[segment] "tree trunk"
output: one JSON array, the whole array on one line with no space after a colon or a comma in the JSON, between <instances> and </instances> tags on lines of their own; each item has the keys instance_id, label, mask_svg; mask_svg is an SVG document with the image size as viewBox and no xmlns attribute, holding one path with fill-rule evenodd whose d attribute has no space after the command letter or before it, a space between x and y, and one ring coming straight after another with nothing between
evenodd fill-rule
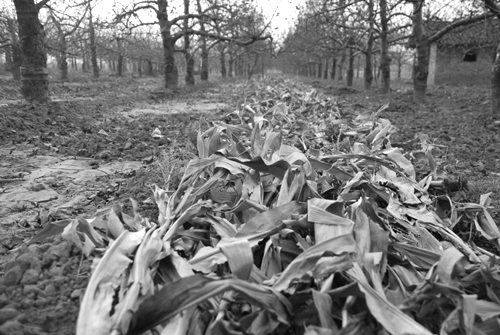
<instances>
[{"instance_id":1,"label":"tree trunk","mask_svg":"<svg viewBox=\"0 0 500 335\"><path fill-rule=\"evenodd\" d=\"M192 54L188 52L185 52L186 68L186 73L185 80L187 85L193 85L195 84L194 73L194 58Z\"/></svg>"},{"instance_id":2,"label":"tree trunk","mask_svg":"<svg viewBox=\"0 0 500 335\"><path fill-rule=\"evenodd\" d=\"M222 78L226 78L227 76L226 62L225 55L225 49L223 46L220 51L220 58L221 74Z\"/></svg>"},{"instance_id":3,"label":"tree trunk","mask_svg":"<svg viewBox=\"0 0 500 335\"><path fill-rule=\"evenodd\" d=\"M234 65L234 59L232 55L230 53L230 57L228 63L228 77L231 78L233 77Z\"/></svg>"},{"instance_id":4,"label":"tree trunk","mask_svg":"<svg viewBox=\"0 0 500 335\"><path fill-rule=\"evenodd\" d=\"M207 81L209 76L209 53L206 44L206 39L202 37L201 56L201 69L200 76L202 81Z\"/></svg>"},{"instance_id":5,"label":"tree trunk","mask_svg":"<svg viewBox=\"0 0 500 335\"><path fill-rule=\"evenodd\" d=\"M93 72L93 78L95 79L99 78L99 68L97 60L97 48L95 34L95 29L94 29L92 13L91 3L90 0L88 4L89 16L89 23L88 21L89 29L90 49L90 53Z\"/></svg>"},{"instance_id":6,"label":"tree trunk","mask_svg":"<svg viewBox=\"0 0 500 335\"><path fill-rule=\"evenodd\" d=\"M360 57L357 57L356 75L356 78L359 78L360 76L360 66L361 68L360 61Z\"/></svg>"},{"instance_id":7,"label":"tree trunk","mask_svg":"<svg viewBox=\"0 0 500 335\"><path fill-rule=\"evenodd\" d=\"M208 79L209 74L208 67L208 60L209 54L207 46L206 37L204 36L200 36L201 44L201 62L200 77L202 81L207 81ZM205 18L203 17L199 20L200 26L200 31L204 33L206 32L205 23ZM198 14L202 15L202 9L200 1L201 0L197 0L197 6ZM222 66L221 68L221 73L222 71Z\"/></svg>"},{"instance_id":8,"label":"tree trunk","mask_svg":"<svg viewBox=\"0 0 500 335\"><path fill-rule=\"evenodd\" d=\"M497 116L500 115L500 42L497 46L495 59L492 67L491 88L491 109L493 114Z\"/></svg>"},{"instance_id":9,"label":"tree trunk","mask_svg":"<svg viewBox=\"0 0 500 335\"><path fill-rule=\"evenodd\" d=\"M164 74L164 80L165 88L170 89L176 89L178 86L178 70L175 64L174 52L175 40L171 34L171 24L168 19L167 13L167 0L158 0L158 16L162 40L163 52Z\"/></svg>"},{"instance_id":10,"label":"tree trunk","mask_svg":"<svg viewBox=\"0 0 500 335\"><path fill-rule=\"evenodd\" d=\"M68 72L67 51L67 43L66 36L63 32L60 36L60 43L59 48L60 46L60 51L59 66L61 75L60 79L64 81L68 80Z\"/></svg>"},{"instance_id":11,"label":"tree trunk","mask_svg":"<svg viewBox=\"0 0 500 335\"><path fill-rule=\"evenodd\" d=\"M382 93L390 93L390 65L391 59L389 55L388 38L388 30L387 7L387 0L380 0L380 16L381 28L382 32L380 36L381 40L381 50L380 69L382 77L381 84L381 89Z\"/></svg>"},{"instance_id":12,"label":"tree trunk","mask_svg":"<svg viewBox=\"0 0 500 335\"><path fill-rule=\"evenodd\" d=\"M248 67L248 80L250 80L254 73L254 71L258 63L259 55L258 53L255 53L255 57L253 65Z\"/></svg>"},{"instance_id":13,"label":"tree trunk","mask_svg":"<svg viewBox=\"0 0 500 335\"><path fill-rule=\"evenodd\" d=\"M117 44L117 48L118 56L117 54L118 59L117 60L117 75L120 77L124 76L123 75L123 43L122 38L118 37L116 37Z\"/></svg>"},{"instance_id":14,"label":"tree trunk","mask_svg":"<svg viewBox=\"0 0 500 335\"><path fill-rule=\"evenodd\" d=\"M147 75L149 76L153 76L153 72L154 72L153 68L153 64L151 60L148 59L146 62L147 62Z\"/></svg>"},{"instance_id":15,"label":"tree trunk","mask_svg":"<svg viewBox=\"0 0 500 335\"><path fill-rule=\"evenodd\" d=\"M21 56L21 91L25 99L29 101L45 102L49 100L49 90L48 75L46 67L47 63L47 58L44 43L44 30L38 18L38 9L33 0L14 0L18 21L20 42Z\"/></svg>"},{"instance_id":16,"label":"tree trunk","mask_svg":"<svg viewBox=\"0 0 500 335\"><path fill-rule=\"evenodd\" d=\"M22 61L21 52L21 47L20 47L18 35L16 31L15 26L13 19L8 18L7 21L8 28L11 40L11 51L12 49L11 58L12 62L11 63L10 70L12 74L14 80L21 80L21 65Z\"/></svg>"},{"instance_id":17,"label":"tree trunk","mask_svg":"<svg viewBox=\"0 0 500 335\"><path fill-rule=\"evenodd\" d=\"M331 71L330 73L330 77L332 81L335 80L337 64L337 61L335 57L333 57L332 62Z\"/></svg>"},{"instance_id":18,"label":"tree trunk","mask_svg":"<svg viewBox=\"0 0 500 335\"><path fill-rule=\"evenodd\" d=\"M322 61L320 57L317 65L317 76L320 80L322 77Z\"/></svg>"},{"instance_id":19,"label":"tree trunk","mask_svg":"<svg viewBox=\"0 0 500 335\"><path fill-rule=\"evenodd\" d=\"M323 75L323 79L328 79L328 73L329 61L328 57L326 57L325 62L324 72Z\"/></svg>"},{"instance_id":20,"label":"tree trunk","mask_svg":"<svg viewBox=\"0 0 500 335\"><path fill-rule=\"evenodd\" d=\"M346 51L344 48L342 51L341 58L338 64L338 81L343 81L344 77L343 76L343 72L346 56Z\"/></svg>"},{"instance_id":21,"label":"tree trunk","mask_svg":"<svg viewBox=\"0 0 500 335\"><path fill-rule=\"evenodd\" d=\"M246 61L244 61L243 56L239 56L241 57L238 57L238 67L237 65L238 72L238 76L243 76L245 72L245 68L247 67Z\"/></svg>"},{"instance_id":22,"label":"tree trunk","mask_svg":"<svg viewBox=\"0 0 500 335\"><path fill-rule=\"evenodd\" d=\"M137 67L139 77L142 77L142 56L140 56L138 60Z\"/></svg>"},{"instance_id":23,"label":"tree trunk","mask_svg":"<svg viewBox=\"0 0 500 335\"><path fill-rule=\"evenodd\" d=\"M348 67L346 77L347 85L348 87L352 87L353 86L354 68L354 60L355 58L354 53L354 49L350 47L349 52Z\"/></svg>"},{"instance_id":24,"label":"tree trunk","mask_svg":"<svg viewBox=\"0 0 500 335\"><path fill-rule=\"evenodd\" d=\"M365 57L364 85L365 90L370 91L373 80L373 61L372 59L373 45L374 15L373 0L368 0L368 17L369 29Z\"/></svg>"},{"instance_id":25,"label":"tree trunk","mask_svg":"<svg viewBox=\"0 0 500 335\"><path fill-rule=\"evenodd\" d=\"M195 85L194 72L194 55L191 54L190 47L190 37L186 32L184 35L184 53L186 64L186 73L185 80L187 85ZM189 11L189 0L184 0L184 15L185 17L183 21L184 31L187 31L189 28L189 17L188 19Z\"/></svg>"},{"instance_id":26,"label":"tree trunk","mask_svg":"<svg viewBox=\"0 0 500 335\"><path fill-rule=\"evenodd\" d=\"M413 85L414 83L413 98L414 102L420 103L424 101L426 93L429 59L429 44L427 38L424 33L422 25L422 8L424 4L424 0L413 2L414 11L412 16L413 24L413 36L415 40L416 48L416 61L413 68Z\"/></svg>"}]
</instances>

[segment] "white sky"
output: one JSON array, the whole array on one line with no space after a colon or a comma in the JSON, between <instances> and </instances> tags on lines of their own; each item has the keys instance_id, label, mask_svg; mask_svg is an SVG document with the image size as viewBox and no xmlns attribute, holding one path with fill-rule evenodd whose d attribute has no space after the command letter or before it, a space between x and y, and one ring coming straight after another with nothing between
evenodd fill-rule
<instances>
[{"instance_id":1,"label":"white sky","mask_svg":"<svg viewBox=\"0 0 500 335\"><path fill-rule=\"evenodd\" d=\"M282 32L287 31L289 27L293 26L294 21L297 17L298 11L296 7L304 3L306 0L257 0L256 2L262 7L263 11L266 16L267 20L271 20L271 25L273 32Z\"/></svg>"}]
</instances>

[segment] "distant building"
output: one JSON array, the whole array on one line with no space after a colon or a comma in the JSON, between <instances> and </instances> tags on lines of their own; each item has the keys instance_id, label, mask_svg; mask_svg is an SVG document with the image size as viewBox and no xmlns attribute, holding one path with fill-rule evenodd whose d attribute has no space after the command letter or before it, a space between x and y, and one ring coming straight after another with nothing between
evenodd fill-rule
<instances>
[{"instance_id":1,"label":"distant building","mask_svg":"<svg viewBox=\"0 0 500 335\"><path fill-rule=\"evenodd\" d=\"M433 85L480 86L488 86L490 82L490 76L492 64L494 57L497 43L500 33L500 27L496 19L493 19L471 25L458 28L449 32L441 39L436 43L431 46L431 56L430 58L428 84ZM426 22L425 27L429 35L431 35L450 24L449 22L437 21ZM433 67L436 70L432 72Z\"/></svg>"}]
</instances>

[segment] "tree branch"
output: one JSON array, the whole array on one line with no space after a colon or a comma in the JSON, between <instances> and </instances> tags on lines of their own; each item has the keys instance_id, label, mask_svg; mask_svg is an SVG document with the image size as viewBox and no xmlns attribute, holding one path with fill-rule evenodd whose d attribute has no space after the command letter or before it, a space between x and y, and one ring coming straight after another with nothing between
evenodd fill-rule
<instances>
[{"instance_id":1,"label":"tree branch","mask_svg":"<svg viewBox=\"0 0 500 335\"><path fill-rule=\"evenodd\" d=\"M42 1L36 4L37 11L39 11L43 6L47 4L50 0L42 0Z\"/></svg>"},{"instance_id":2,"label":"tree branch","mask_svg":"<svg viewBox=\"0 0 500 335\"><path fill-rule=\"evenodd\" d=\"M495 4L494 0L485 0L485 7L500 20L500 10L496 3Z\"/></svg>"},{"instance_id":3,"label":"tree branch","mask_svg":"<svg viewBox=\"0 0 500 335\"><path fill-rule=\"evenodd\" d=\"M268 35L262 36L251 36L248 40L244 41L239 40L235 38L231 38L207 32L198 31L198 30L189 29L187 30L178 32L178 33L172 36L175 41L186 34L192 35L203 36L208 38L215 39L220 41L227 42L235 44L239 46L247 46L261 40L265 40L269 39L272 40L272 36Z\"/></svg>"},{"instance_id":4,"label":"tree branch","mask_svg":"<svg viewBox=\"0 0 500 335\"><path fill-rule=\"evenodd\" d=\"M453 30L460 27L472 24L478 22L486 20L494 16L494 14L490 13L485 13L479 15L464 19L456 21L445 27L434 34L428 38L428 42L431 44L437 41L443 37L444 35Z\"/></svg>"}]
</instances>

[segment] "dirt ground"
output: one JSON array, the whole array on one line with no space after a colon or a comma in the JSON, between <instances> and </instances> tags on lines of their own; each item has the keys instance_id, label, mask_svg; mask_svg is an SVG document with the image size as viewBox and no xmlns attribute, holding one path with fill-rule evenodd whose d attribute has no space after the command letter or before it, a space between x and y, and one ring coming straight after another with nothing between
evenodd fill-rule
<instances>
[{"instance_id":1,"label":"dirt ground","mask_svg":"<svg viewBox=\"0 0 500 335\"><path fill-rule=\"evenodd\" d=\"M121 204L126 212L131 209L130 197L137 200L140 214L156 221L157 213L154 203L149 199L153 185L175 189L186 163L197 153L191 141L200 115L216 120L239 107L243 98L235 88L235 83L212 83L168 93L161 90L161 78L106 78L98 82L84 81L51 84L53 102L45 106L22 102L15 82L7 77L0 77L0 127L0 334L73 334L79 303L89 278L92 264L60 237L26 243L51 222L70 220L79 215L90 216L117 203ZM400 129L393 137L394 145L408 149L417 144L416 133L427 134L437 147L439 167L451 181L460 178L467 180L469 188L458 195L463 202L478 202L481 194L493 191L494 206L493 216L499 223L500 163L500 126L489 112L488 90L459 87L436 87L430 90L427 104L417 107L411 100L411 93L404 89L386 95L338 86L326 81L308 81L314 87L338 98L338 108L345 112L356 113L375 110L388 101L391 105L381 113Z\"/></svg>"}]
</instances>

